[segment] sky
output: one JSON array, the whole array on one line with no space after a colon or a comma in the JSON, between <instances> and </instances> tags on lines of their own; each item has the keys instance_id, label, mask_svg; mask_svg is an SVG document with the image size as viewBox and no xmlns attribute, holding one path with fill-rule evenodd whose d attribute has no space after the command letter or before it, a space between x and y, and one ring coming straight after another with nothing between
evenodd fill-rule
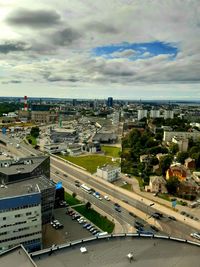
<instances>
[{"instance_id":1,"label":"sky","mask_svg":"<svg viewBox=\"0 0 200 267\"><path fill-rule=\"evenodd\" d=\"M200 100L200 0L192 0L86 0L0 0L0 96L16 96L74 98L99 98L104 99L110 96L116 99L148 99L169 100L176 99L189 100L193 99Z\"/></svg>"}]
</instances>

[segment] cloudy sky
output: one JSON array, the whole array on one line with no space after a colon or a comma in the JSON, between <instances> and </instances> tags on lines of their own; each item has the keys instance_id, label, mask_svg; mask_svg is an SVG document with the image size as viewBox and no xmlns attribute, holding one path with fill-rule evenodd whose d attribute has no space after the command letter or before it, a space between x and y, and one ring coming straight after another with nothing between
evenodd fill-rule
<instances>
[{"instance_id":1,"label":"cloudy sky","mask_svg":"<svg viewBox=\"0 0 200 267\"><path fill-rule=\"evenodd\" d=\"M104 0L0 0L0 96L37 96L73 98L106 98L110 96L123 99L200 99L200 4L199 0Z\"/></svg>"}]
</instances>

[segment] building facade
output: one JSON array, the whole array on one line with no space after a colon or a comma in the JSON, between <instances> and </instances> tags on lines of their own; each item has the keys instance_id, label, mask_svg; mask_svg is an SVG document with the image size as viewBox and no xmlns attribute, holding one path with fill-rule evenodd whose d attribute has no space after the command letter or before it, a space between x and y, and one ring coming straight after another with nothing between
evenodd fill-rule
<instances>
[{"instance_id":1,"label":"building facade","mask_svg":"<svg viewBox=\"0 0 200 267\"><path fill-rule=\"evenodd\" d=\"M103 167L99 167L98 166L96 175L100 177L109 182L112 182L120 178L121 170L121 168L116 166L115 166L108 165Z\"/></svg>"},{"instance_id":2,"label":"building facade","mask_svg":"<svg viewBox=\"0 0 200 267\"><path fill-rule=\"evenodd\" d=\"M28 251L33 251L41 249L42 245L42 233L41 210L41 195L38 188L35 188L33 192L28 192L28 189L21 187L16 190L16 186L12 185L7 188L1 188L0 209L0 252L11 248L19 244L23 244Z\"/></svg>"}]
</instances>

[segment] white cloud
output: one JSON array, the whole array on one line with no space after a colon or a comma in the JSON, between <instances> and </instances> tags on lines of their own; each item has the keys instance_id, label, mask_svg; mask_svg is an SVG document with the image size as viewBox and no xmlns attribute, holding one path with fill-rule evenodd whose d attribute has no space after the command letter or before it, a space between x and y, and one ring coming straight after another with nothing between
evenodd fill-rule
<instances>
[{"instance_id":1,"label":"white cloud","mask_svg":"<svg viewBox=\"0 0 200 267\"><path fill-rule=\"evenodd\" d=\"M29 83L28 89L34 88L35 95L40 94L40 88L44 88L44 92L48 92L47 89L50 85L49 95L57 97L59 90L63 95L63 87L67 85L76 88L76 95L80 89L80 96L84 87L88 89L91 94L101 96L108 92L112 92L119 96L124 96L124 92L120 92L120 88L126 88L127 95L134 98L135 92L135 83L141 83L139 93L144 96L149 94L150 84L155 84L156 88L160 87L160 96L168 96L168 91L164 91L167 85L176 84L179 89L187 84L187 93L184 95L193 98L196 87L200 80L199 76L200 68L200 43L199 32L200 26L199 1L175 0L162 1L156 0L115 1L89 0L85 1L79 0L67 1L45 0L41 1L23 0L7 0L5 4L1 4L0 15L0 24L1 28L0 45L1 58L0 63L0 78L2 82L21 80L20 84L7 84L0 85L1 95L10 91L4 90L5 86L12 89L17 88L17 95L23 94L23 84ZM170 61L170 55L160 55L152 57L149 51L145 49L142 57L134 62L127 59L136 55L136 51L129 49L112 53L113 59L92 56L90 51L97 46L117 44L124 42L136 43L157 41L178 45L179 52L176 58ZM34 17L21 19L19 10L28 10ZM45 17L39 22L34 19L41 15L41 10L45 10ZM173 93L170 89L171 96L182 96L181 90L177 90ZM35 90L35 81L37 81L38 86Z\"/></svg>"}]
</instances>

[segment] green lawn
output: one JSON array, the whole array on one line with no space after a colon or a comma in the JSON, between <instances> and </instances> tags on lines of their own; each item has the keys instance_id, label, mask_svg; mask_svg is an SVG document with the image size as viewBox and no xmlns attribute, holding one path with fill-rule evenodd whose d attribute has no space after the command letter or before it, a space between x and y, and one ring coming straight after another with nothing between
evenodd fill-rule
<instances>
[{"instance_id":1,"label":"green lawn","mask_svg":"<svg viewBox=\"0 0 200 267\"><path fill-rule=\"evenodd\" d=\"M101 146L101 150L106 153L104 154L107 156L115 157L119 157L120 148L119 147L109 146Z\"/></svg>"},{"instance_id":2,"label":"green lawn","mask_svg":"<svg viewBox=\"0 0 200 267\"><path fill-rule=\"evenodd\" d=\"M91 173L95 173L97 169L98 166L101 166L105 164L113 164L111 158L109 157L97 155L81 156L76 157L68 156L64 156L59 154L59 156L71 162L84 168L89 172Z\"/></svg>"},{"instance_id":3,"label":"green lawn","mask_svg":"<svg viewBox=\"0 0 200 267\"><path fill-rule=\"evenodd\" d=\"M73 208L87 219L90 221L102 230L108 232L108 233L112 233L115 225L114 224L114 223L109 220L105 217L98 213L93 209L87 209L84 204L83 206L79 206L73 207ZM73 205L82 204L80 203L82 202L77 199L72 197L69 193L65 192L65 199L70 206L75 206Z\"/></svg>"},{"instance_id":4,"label":"green lawn","mask_svg":"<svg viewBox=\"0 0 200 267\"><path fill-rule=\"evenodd\" d=\"M132 185L127 183L127 184L122 185L121 187L129 191L132 191Z\"/></svg>"},{"instance_id":5,"label":"green lawn","mask_svg":"<svg viewBox=\"0 0 200 267\"><path fill-rule=\"evenodd\" d=\"M30 135L28 135L27 138L28 141L31 140L31 143L29 143L33 146L37 145L37 143L36 138Z\"/></svg>"}]
</instances>

